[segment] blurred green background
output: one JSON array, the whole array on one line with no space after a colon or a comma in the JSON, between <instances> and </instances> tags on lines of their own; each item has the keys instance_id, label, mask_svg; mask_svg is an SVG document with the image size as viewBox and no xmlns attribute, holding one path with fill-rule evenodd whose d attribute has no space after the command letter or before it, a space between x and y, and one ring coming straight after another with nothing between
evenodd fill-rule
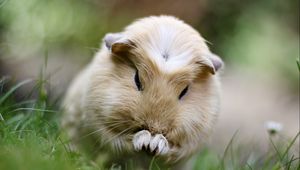
<instances>
[{"instance_id":1,"label":"blurred green background","mask_svg":"<svg viewBox=\"0 0 300 170\"><path fill-rule=\"evenodd\" d=\"M224 60L225 66L222 75L223 91L221 116L212 140L213 149L220 147L222 151L236 130L240 129L241 139L250 142L246 139L261 141L266 140L266 134L263 130L263 123L268 120L275 120L283 124L285 135L293 137L299 130L299 72L295 62L299 57L299 0L162 0L0 0L0 77L9 76L11 85L29 78L36 80L44 73L49 82L46 86L47 95L54 99L60 99L72 79L91 59L100 46L103 37L106 33L119 31L136 19L151 15L173 15L183 20L197 29L208 42L210 49ZM14 96L15 100L24 100L19 96L23 96L35 85L29 83L21 87ZM1 87L0 96L5 93L1 90L9 87Z\"/></svg>"},{"instance_id":2,"label":"blurred green background","mask_svg":"<svg viewBox=\"0 0 300 170\"><path fill-rule=\"evenodd\" d=\"M102 38L107 32L117 32L137 18L153 15L167 14L177 16L193 26L211 43L210 48L219 55L229 64L262 74L268 74L277 78L281 78L288 83L288 87L294 90L298 88L297 84L298 74L295 65L295 60L299 54L299 0L279 0L230 0L226 1L218 0L182 0L176 1L166 0L162 1L132 0L123 1L119 0L7 0L0 0L0 55L2 60L13 57L20 59L35 57L43 58L47 52L51 58L59 56L71 60L88 61L98 48Z\"/></svg>"}]
</instances>

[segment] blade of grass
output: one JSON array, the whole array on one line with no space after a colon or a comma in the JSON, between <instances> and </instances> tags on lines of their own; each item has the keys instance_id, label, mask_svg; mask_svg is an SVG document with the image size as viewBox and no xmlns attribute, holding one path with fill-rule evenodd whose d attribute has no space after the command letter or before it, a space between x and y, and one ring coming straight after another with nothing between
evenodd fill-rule
<instances>
[{"instance_id":1,"label":"blade of grass","mask_svg":"<svg viewBox=\"0 0 300 170\"><path fill-rule=\"evenodd\" d=\"M0 114L0 120L4 122L5 121L1 113Z\"/></svg>"},{"instance_id":2,"label":"blade of grass","mask_svg":"<svg viewBox=\"0 0 300 170\"><path fill-rule=\"evenodd\" d=\"M276 154L279 158L280 161L282 161L282 157L283 158L280 153L273 141L271 137L269 138L270 140L270 144L271 142L272 146L276 152Z\"/></svg>"},{"instance_id":3,"label":"blade of grass","mask_svg":"<svg viewBox=\"0 0 300 170\"><path fill-rule=\"evenodd\" d=\"M221 162L221 168L219 169L225 169L225 158L228 152L228 151L230 148L235 138L239 131L240 130L236 130L234 134L230 140L228 144L225 149Z\"/></svg>"},{"instance_id":4,"label":"blade of grass","mask_svg":"<svg viewBox=\"0 0 300 170\"><path fill-rule=\"evenodd\" d=\"M33 80L27 80L23 81L12 87L8 92L4 94L5 95L1 97L0 100L0 105L14 92L19 88L24 85L32 81Z\"/></svg>"},{"instance_id":5,"label":"blade of grass","mask_svg":"<svg viewBox=\"0 0 300 170\"><path fill-rule=\"evenodd\" d=\"M249 163L246 163L246 168L247 166L250 170L254 170L253 169L250 164L249 166Z\"/></svg>"},{"instance_id":6,"label":"blade of grass","mask_svg":"<svg viewBox=\"0 0 300 170\"><path fill-rule=\"evenodd\" d=\"M1 2L0 3L0 8L4 7L4 6L8 1L9 0L5 0Z\"/></svg>"},{"instance_id":7,"label":"blade of grass","mask_svg":"<svg viewBox=\"0 0 300 170\"><path fill-rule=\"evenodd\" d=\"M4 107L0 108L4 111L3 112L6 110L10 110L10 109L19 107L23 105L33 104L37 101L33 100L26 100L28 101L24 101L9 105L9 106Z\"/></svg>"},{"instance_id":8,"label":"blade of grass","mask_svg":"<svg viewBox=\"0 0 300 170\"><path fill-rule=\"evenodd\" d=\"M2 76L0 80L0 82L1 88L2 88L4 84L8 82L10 78L9 76Z\"/></svg>"},{"instance_id":9,"label":"blade of grass","mask_svg":"<svg viewBox=\"0 0 300 170\"><path fill-rule=\"evenodd\" d=\"M156 157L154 155L151 161L149 166L149 170L153 170L153 165Z\"/></svg>"},{"instance_id":10,"label":"blade of grass","mask_svg":"<svg viewBox=\"0 0 300 170\"><path fill-rule=\"evenodd\" d=\"M295 142L299 136L300 134L300 132L297 133L297 134L290 143L287 148L283 154L283 159L288 153L288 152Z\"/></svg>"},{"instance_id":11,"label":"blade of grass","mask_svg":"<svg viewBox=\"0 0 300 170\"><path fill-rule=\"evenodd\" d=\"M299 158L294 158L294 154L291 158L284 166L287 170L290 170L293 162L297 160L299 160Z\"/></svg>"},{"instance_id":12,"label":"blade of grass","mask_svg":"<svg viewBox=\"0 0 300 170\"><path fill-rule=\"evenodd\" d=\"M15 109L9 112L7 112L7 114L14 113L12 112L26 111L34 111L45 112L52 113L56 113L59 111L50 110L42 109L28 108L17 108L19 109Z\"/></svg>"},{"instance_id":13,"label":"blade of grass","mask_svg":"<svg viewBox=\"0 0 300 170\"><path fill-rule=\"evenodd\" d=\"M230 156L231 162L233 169L235 166L235 160L234 153L234 149L232 143L233 145L233 140L230 148Z\"/></svg>"}]
</instances>

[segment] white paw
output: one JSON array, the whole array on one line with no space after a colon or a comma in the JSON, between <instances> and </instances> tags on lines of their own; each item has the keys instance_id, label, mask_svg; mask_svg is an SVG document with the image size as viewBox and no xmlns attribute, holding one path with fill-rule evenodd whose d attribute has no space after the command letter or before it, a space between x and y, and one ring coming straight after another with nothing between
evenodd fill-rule
<instances>
[{"instance_id":1,"label":"white paw","mask_svg":"<svg viewBox=\"0 0 300 170\"><path fill-rule=\"evenodd\" d=\"M143 131L140 131L134 135L133 140L133 145L135 150L138 151L142 150L143 147L147 148L150 142L151 138L151 134L150 132L146 130L141 130Z\"/></svg>"},{"instance_id":2,"label":"white paw","mask_svg":"<svg viewBox=\"0 0 300 170\"><path fill-rule=\"evenodd\" d=\"M169 147L167 139L161 134L156 134L155 136L151 136L151 134L150 132L146 130L144 130L137 132L134 136L132 141L133 143L134 148L136 151L140 151L144 149L144 150L152 153L156 155L161 155L165 154L169 151Z\"/></svg>"},{"instance_id":3,"label":"white paw","mask_svg":"<svg viewBox=\"0 0 300 170\"><path fill-rule=\"evenodd\" d=\"M162 155L168 152L169 150L168 142L166 138L161 134L156 134L155 136L151 138L150 145L150 150L151 152L155 152L157 156L158 155Z\"/></svg>"}]
</instances>

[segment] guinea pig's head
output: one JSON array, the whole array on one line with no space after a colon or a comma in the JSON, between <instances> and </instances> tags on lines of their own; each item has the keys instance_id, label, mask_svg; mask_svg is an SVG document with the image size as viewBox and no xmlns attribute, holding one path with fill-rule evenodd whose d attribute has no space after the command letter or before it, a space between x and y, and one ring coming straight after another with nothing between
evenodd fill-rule
<instances>
[{"instance_id":1,"label":"guinea pig's head","mask_svg":"<svg viewBox=\"0 0 300 170\"><path fill-rule=\"evenodd\" d=\"M86 98L87 119L99 134L102 142L110 144L117 151L132 151L135 147L132 141L136 134L142 131L147 131L149 141L140 141L141 149L147 150L154 137L159 134L166 139L168 148L162 155L168 157L174 161L189 155L194 152L207 137L213 124L219 109L219 90L218 71L222 65L222 60L210 52L205 42L198 32L183 22L173 17L162 16L158 17L149 17L135 22L129 26L121 33L107 34L104 39L104 46L95 59Z\"/></svg>"}]
</instances>

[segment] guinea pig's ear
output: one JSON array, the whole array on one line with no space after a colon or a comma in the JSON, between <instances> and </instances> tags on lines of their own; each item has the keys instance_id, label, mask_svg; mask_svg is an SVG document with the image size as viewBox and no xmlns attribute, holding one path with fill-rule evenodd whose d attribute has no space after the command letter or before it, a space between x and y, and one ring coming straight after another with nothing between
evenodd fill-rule
<instances>
[{"instance_id":1,"label":"guinea pig's ear","mask_svg":"<svg viewBox=\"0 0 300 170\"><path fill-rule=\"evenodd\" d=\"M218 56L212 53L209 53L203 56L204 59L200 61L196 62L198 63L205 66L211 74L214 74L224 65L222 59Z\"/></svg>"},{"instance_id":2,"label":"guinea pig's ear","mask_svg":"<svg viewBox=\"0 0 300 170\"><path fill-rule=\"evenodd\" d=\"M121 33L109 33L104 37L104 41L105 45L113 54L120 55L127 53L128 51L134 47L133 43L128 39Z\"/></svg>"}]
</instances>

